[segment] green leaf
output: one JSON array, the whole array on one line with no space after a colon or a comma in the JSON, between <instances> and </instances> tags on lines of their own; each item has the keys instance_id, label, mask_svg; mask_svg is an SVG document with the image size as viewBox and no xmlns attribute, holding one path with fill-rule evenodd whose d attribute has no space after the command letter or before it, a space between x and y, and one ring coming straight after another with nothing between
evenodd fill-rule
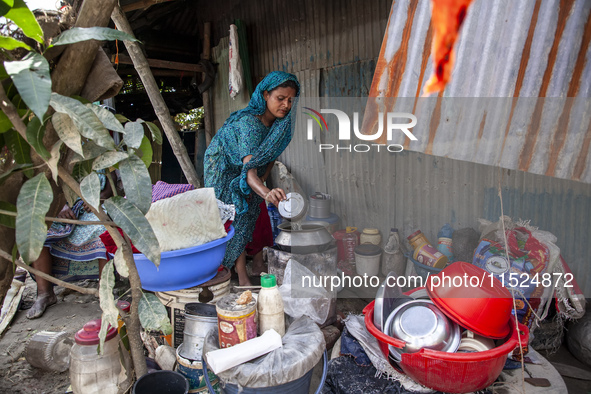
<instances>
[{"instance_id":1,"label":"green leaf","mask_svg":"<svg viewBox=\"0 0 591 394\"><path fill-rule=\"evenodd\" d=\"M0 214L0 225L2 225L11 228L15 228L16 217L7 215L1 214ZM0 201L0 209L6 211L17 212L17 210L16 206L8 202L2 201Z\"/></svg>"},{"instance_id":2,"label":"green leaf","mask_svg":"<svg viewBox=\"0 0 591 394\"><path fill-rule=\"evenodd\" d=\"M122 125L117 119L114 114L113 114L108 110L102 107L96 105L90 104L85 105L91 109L107 129L122 133L125 133L124 127Z\"/></svg>"},{"instance_id":3,"label":"green leaf","mask_svg":"<svg viewBox=\"0 0 591 394\"><path fill-rule=\"evenodd\" d=\"M93 207L98 210L100 202L101 184L99 177L95 172L91 172L88 176L84 178L80 184L81 193L83 198Z\"/></svg>"},{"instance_id":4,"label":"green leaf","mask_svg":"<svg viewBox=\"0 0 591 394\"><path fill-rule=\"evenodd\" d=\"M73 168L72 176L79 182L88 175L92 172L92 160L84 160L86 161L81 161L75 164Z\"/></svg>"},{"instance_id":5,"label":"green leaf","mask_svg":"<svg viewBox=\"0 0 591 394\"><path fill-rule=\"evenodd\" d=\"M15 130L11 130L4 134L5 140L6 145L13 155L15 161L19 164L32 164L30 146L25 139L22 138L19 133ZM33 175L32 170L26 170L25 175L30 178Z\"/></svg>"},{"instance_id":6,"label":"green leaf","mask_svg":"<svg viewBox=\"0 0 591 394\"><path fill-rule=\"evenodd\" d=\"M168 335L172 334L172 327L166 308L154 294L142 292L142 297L140 300L138 307L138 312L141 326L147 331L157 331L161 332L165 335Z\"/></svg>"},{"instance_id":7,"label":"green leaf","mask_svg":"<svg viewBox=\"0 0 591 394\"><path fill-rule=\"evenodd\" d=\"M60 150L63 143L63 140L58 140L53 146L51 150L51 158L47 162L48 166L51 170L53 179L56 184L58 184L58 165L60 157Z\"/></svg>"},{"instance_id":8,"label":"green leaf","mask_svg":"<svg viewBox=\"0 0 591 394\"><path fill-rule=\"evenodd\" d=\"M44 43L43 32L33 13L28 8L23 0L14 0L14 3L11 9L4 15L6 18L11 20L22 29L24 34L29 37L42 44Z\"/></svg>"},{"instance_id":9,"label":"green leaf","mask_svg":"<svg viewBox=\"0 0 591 394\"><path fill-rule=\"evenodd\" d=\"M150 140L145 136L144 136L142 140L142 142L139 148L135 153L141 158L143 162L147 169L151 165L153 154L153 152Z\"/></svg>"},{"instance_id":10,"label":"green leaf","mask_svg":"<svg viewBox=\"0 0 591 394\"><path fill-rule=\"evenodd\" d=\"M151 179L148 171L141 159L134 154L127 159L120 162L119 167L121 178L127 199L137 207L141 211L145 214L147 213L150 207L152 198L152 188Z\"/></svg>"},{"instance_id":11,"label":"green leaf","mask_svg":"<svg viewBox=\"0 0 591 394\"><path fill-rule=\"evenodd\" d=\"M99 146L109 149L115 149L115 144L107 129L91 109L87 108L85 105L74 99L63 96L56 93L52 93L50 103L55 110L60 113L64 113L71 117L79 132L83 136L94 141Z\"/></svg>"},{"instance_id":12,"label":"green leaf","mask_svg":"<svg viewBox=\"0 0 591 394\"><path fill-rule=\"evenodd\" d=\"M152 137L153 141L160 145L161 145L163 141L162 139L162 135L160 130L154 123L150 122L144 122L148 127L151 132Z\"/></svg>"},{"instance_id":13,"label":"green leaf","mask_svg":"<svg viewBox=\"0 0 591 394\"><path fill-rule=\"evenodd\" d=\"M32 50L32 48L26 44L22 42L11 37L0 36L0 47L7 50L13 50L17 48L24 48L28 50Z\"/></svg>"},{"instance_id":14,"label":"green leaf","mask_svg":"<svg viewBox=\"0 0 591 394\"><path fill-rule=\"evenodd\" d=\"M63 183L62 185L62 189L64 193L64 195L69 205L72 206L74 205L76 201L79 197L67 184Z\"/></svg>"},{"instance_id":15,"label":"green leaf","mask_svg":"<svg viewBox=\"0 0 591 394\"><path fill-rule=\"evenodd\" d=\"M43 173L41 173L24 183L20 191L17 201L16 236L16 240L21 256L26 263L31 263L37 259L43 247L44 242L46 238L47 228L45 221L45 216L50 206L53 199L53 193L49 182Z\"/></svg>"},{"instance_id":16,"label":"green leaf","mask_svg":"<svg viewBox=\"0 0 591 394\"><path fill-rule=\"evenodd\" d=\"M79 131L71 118L66 113L57 112L52 115L52 123L58 135L63 142L71 149L76 153L83 156L83 151L81 139Z\"/></svg>"},{"instance_id":17,"label":"green leaf","mask_svg":"<svg viewBox=\"0 0 591 394\"><path fill-rule=\"evenodd\" d=\"M115 114L116 119L121 123L129 122L129 119L123 115L119 114Z\"/></svg>"},{"instance_id":18,"label":"green leaf","mask_svg":"<svg viewBox=\"0 0 591 394\"><path fill-rule=\"evenodd\" d=\"M87 140L82 146L84 157L80 156L81 155L76 154L72 160L72 163L75 163L86 160L90 160L91 161L106 152L106 148L101 147L97 145L91 140Z\"/></svg>"},{"instance_id":19,"label":"green leaf","mask_svg":"<svg viewBox=\"0 0 591 394\"><path fill-rule=\"evenodd\" d=\"M50 47L75 43L93 39L101 41L109 40L110 41L114 40L131 41L139 42L140 41L128 34L121 31L103 27L95 27L85 28L75 27L61 33L58 37L53 40Z\"/></svg>"},{"instance_id":20,"label":"green leaf","mask_svg":"<svg viewBox=\"0 0 591 394\"><path fill-rule=\"evenodd\" d=\"M129 122L125 124L125 135L122 141L130 148L136 149L140 146L142 139L144 135L144 130L142 125L138 122Z\"/></svg>"},{"instance_id":21,"label":"green leaf","mask_svg":"<svg viewBox=\"0 0 591 394\"><path fill-rule=\"evenodd\" d=\"M22 98L29 107L41 119L48 109L52 85L51 81L49 64L43 56L32 52L19 61L5 61L4 64L7 72L11 77L18 91Z\"/></svg>"},{"instance_id":22,"label":"green leaf","mask_svg":"<svg viewBox=\"0 0 591 394\"><path fill-rule=\"evenodd\" d=\"M7 116L3 111L0 111L0 134L4 133L9 130L13 128L13 124L12 123Z\"/></svg>"},{"instance_id":23,"label":"green leaf","mask_svg":"<svg viewBox=\"0 0 591 394\"><path fill-rule=\"evenodd\" d=\"M32 166L31 162L27 164L17 164L13 166L9 169L1 173L0 174L0 185L14 173L25 171L26 171L32 167Z\"/></svg>"},{"instance_id":24,"label":"green leaf","mask_svg":"<svg viewBox=\"0 0 591 394\"><path fill-rule=\"evenodd\" d=\"M129 153L125 152L112 151L108 151L103 154L95 159L93 163L93 170L98 170L106 168L113 166L123 160L129 158Z\"/></svg>"},{"instance_id":25,"label":"green leaf","mask_svg":"<svg viewBox=\"0 0 591 394\"><path fill-rule=\"evenodd\" d=\"M103 312L101 319L101 327L99 333L99 349L101 355L103 353L104 345L109 325L112 327L117 327L117 321L119 313L116 306L113 291L115 284L114 267L112 261L108 261L102 271L101 278L99 284L99 298L100 306Z\"/></svg>"},{"instance_id":26,"label":"green leaf","mask_svg":"<svg viewBox=\"0 0 591 394\"><path fill-rule=\"evenodd\" d=\"M36 151L43 159L48 160L52 155L48 152L43 143L43 139L45 132L46 125L40 121L39 117L34 117L27 125L26 135L27 137L27 141Z\"/></svg>"},{"instance_id":27,"label":"green leaf","mask_svg":"<svg viewBox=\"0 0 591 394\"><path fill-rule=\"evenodd\" d=\"M128 200L120 196L114 196L105 201L104 205L109 215L116 224L129 236L135 247L157 266L160 264L160 247L157 239L150 224L140 210Z\"/></svg>"},{"instance_id":28,"label":"green leaf","mask_svg":"<svg viewBox=\"0 0 591 394\"><path fill-rule=\"evenodd\" d=\"M5 68L3 64L1 62L0 65L0 79L5 79L9 77L8 73L7 73Z\"/></svg>"},{"instance_id":29,"label":"green leaf","mask_svg":"<svg viewBox=\"0 0 591 394\"><path fill-rule=\"evenodd\" d=\"M128 267L125 261L123 252L121 248L118 248L114 255L113 261L116 269L119 274L124 277L129 277L129 272Z\"/></svg>"},{"instance_id":30,"label":"green leaf","mask_svg":"<svg viewBox=\"0 0 591 394\"><path fill-rule=\"evenodd\" d=\"M3 16L10 11L14 4L14 0L0 0L0 16Z\"/></svg>"}]
</instances>

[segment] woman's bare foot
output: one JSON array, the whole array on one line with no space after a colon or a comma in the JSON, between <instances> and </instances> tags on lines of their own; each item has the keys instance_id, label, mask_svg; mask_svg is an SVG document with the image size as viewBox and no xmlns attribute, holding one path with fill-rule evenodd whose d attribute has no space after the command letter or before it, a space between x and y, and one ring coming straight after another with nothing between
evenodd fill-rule
<instances>
[{"instance_id":1,"label":"woman's bare foot","mask_svg":"<svg viewBox=\"0 0 591 394\"><path fill-rule=\"evenodd\" d=\"M264 272L268 272L267 269L266 265L263 259L262 250L253 257L252 264L252 275L255 276L260 276L260 274Z\"/></svg>"},{"instance_id":2,"label":"woman's bare foot","mask_svg":"<svg viewBox=\"0 0 591 394\"><path fill-rule=\"evenodd\" d=\"M252 284L248 275L245 275L243 276L239 274L239 286L252 286Z\"/></svg>"},{"instance_id":3,"label":"woman's bare foot","mask_svg":"<svg viewBox=\"0 0 591 394\"><path fill-rule=\"evenodd\" d=\"M44 293L42 294L38 294L36 299L33 305L27 313L26 317L29 319L35 319L41 317L46 309L48 307L57 303L57 297L53 294Z\"/></svg>"}]
</instances>

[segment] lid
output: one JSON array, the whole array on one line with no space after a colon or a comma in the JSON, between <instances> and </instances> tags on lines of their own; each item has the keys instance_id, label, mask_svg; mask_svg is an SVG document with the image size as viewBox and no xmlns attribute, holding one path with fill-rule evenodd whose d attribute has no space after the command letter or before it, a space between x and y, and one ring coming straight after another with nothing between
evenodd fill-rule
<instances>
[{"instance_id":1,"label":"lid","mask_svg":"<svg viewBox=\"0 0 591 394\"><path fill-rule=\"evenodd\" d=\"M378 246L373 244L368 243L357 246L353 251L357 254L365 256L373 256L378 255L382 253L382 249Z\"/></svg>"},{"instance_id":2,"label":"lid","mask_svg":"<svg viewBox=\"0 0 591 394\"><path fill-rule=\"evenodd\" d=\"M363 228L363 233L371 235L375 235L379 234L379 230L375 228L365 228L364 230Z\"/></svg>"},{"instance_id":3,"label":"lid","mask_svg":"<svg viewBox=\"0 0 591 394\"><path fill-rule=\"evenodd\" d=\"M131 312L130 311L131 304L127 301L119 300L116 305L117 305L117 308L127 313Z\"/></svg>"},{"instance_id":4,"label":"lid","mask_svg":"<svg viewBox=\"0 0 591 394\"><path fill-rule=\"evenodd\" d=\"M407 238L409 241L413 238L421 233L421 230L417 230L417 231L408 236Z\"/></svg>"},{"instance_id":5,"label":"lid","mask_svg":"<svg viewBox=\"0 0 591 394\"><path fill-rule=\"evenodd\" d=\"M346 233L352 233L356 231L357 231L357 227L346 227Z\"/></svg>"},{"instance_id":6,"label":"lid","mask_svg":"<svg viewBox=\"0 0 591 394\"><path fill-rule=\"evenodd\" d=\"M268 274L261 277L261 286L264 288L271 288L276 286L276 278L275 276L271 274Z\"/></svg>"},{"instance_id":7,"label":"lid","mask_svg":"<svg viewBox=\"0 0 591 394\"><path fill-rule=\"evenodd\" d=\"M299 193L291 192L286 195L286 200L281 201L278 208L280 215L284 218L289 220L300 217L304 214L305 206L305 202L303 197Z\"/></svg>"},{"instance_id":8,"label":"lid","mask_svg":"<svg viewBox=\"0 0 591 394\"><path fill-rule=\"evenodd\" d=\"M196 303L189 303L185 304L185 313L190 315L208 317L217 317L217 314L215 306L211 304L209 304L194 302Z\"/></svg>"},{"instance_id":9,"label":"lid","mask_svg":"<svg viewBox=\"0 0 591 394\"><path fill-rule=\"evenodd\" d=\"M398 228L391 228L391 232L398 232Z\"/></svg>"},{"instance_id":10,"label":"lid","mask_svg":"<svg viewBox=\"0 0 591 394\"><path fill-rule=\"evenodd\" d=\"M99 344L99 333L101 326L101 319L96 319L88 322L75 334L75 340L77 344L86 346ZM117 335L117 329L113 327L109 327L106 334L105 342L113 338Z\"/></svg>"}]
</instances>

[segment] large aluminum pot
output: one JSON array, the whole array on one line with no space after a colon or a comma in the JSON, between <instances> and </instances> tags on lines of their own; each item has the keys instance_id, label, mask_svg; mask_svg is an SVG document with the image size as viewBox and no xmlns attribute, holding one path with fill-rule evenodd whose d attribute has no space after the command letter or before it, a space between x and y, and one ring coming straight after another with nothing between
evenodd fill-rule
<instances>
[{"instance_id":1,"label":"large aluminum pot","mask_svg":"<svg viewBox=\"0 0 591 394\"><path fill-rule=\"evenodd\" d=\"M280 232L275 239L278 248L282 250L294 253L307 253L324 251L335 241L324 225L317 223L303 222L300 228L296 230L290 222L284 222L279 225Z\"/></svg>"}]
</instances>

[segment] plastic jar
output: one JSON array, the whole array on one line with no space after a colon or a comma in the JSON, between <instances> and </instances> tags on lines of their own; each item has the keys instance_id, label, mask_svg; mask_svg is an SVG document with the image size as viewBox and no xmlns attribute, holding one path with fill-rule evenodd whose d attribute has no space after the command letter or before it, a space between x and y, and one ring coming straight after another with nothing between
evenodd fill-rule
<instances>
[{"instance_id":1,"label":"plastic jar","mask_svg":"<svg viewBox=\"0 0 591 394\"><path fill-rule=\"evenodd\" d=\"M258 296L257 305L258 316L259 322L258 327L260 335L264 334L264 332L270 329L273 329L282 336L285 334L284 305L281 295L276 284L276 276L268 274L261 277L261 289Z\"/></svg>"},{"instance_id":2,"label":"plastic jar","mask_svg":"<svg viewBox=\"0 0 591 394\"><path fill-rule=\"evenodd\" d=\"M69 367L70 361L70 350L73 345L73 341L66 332L59 332L41 331L33 336L25 349L26 359L32 366L49 371L65 372Z\"/></svg>"},{"instance_id":3,"label":"plastic jar","mask_svg":"<svg viewBox=\"0 0 591 394\"><path fill-rule=\"evenodd\" d=\"M356 271L358 275L377 276L380 270L380 262L382 251L381 247L371 244L363 244L356 247L354 251L355 257Z\"/></svg>"},{"instance_id":4,"label":"plastic jar","mask_svg":"<svg viewBox=\"0 0 591 394\"><path fill-rule=\"evenodd\" d=\"M113 327L109 327L101 354L97 354L97 348L99 344L99 339L98 335L101 327L101 319L96 319L85 324L84 327L75 334L75 343L72 348L70 354L70 380L73 392L76 394L116 394L118 391L118 381L121 370L121 366L118 348L117 329Z\"/></svg>"},{"instance_id":5,"label":"plastic jar","mask_svg":"<svg viewBox=\"0 0 591 394\"><path fill-rule=\"evenodd\" d=\"M363 244L368 244L366 243L373 244L379 246L381 246L382 238L381 234L379 230L375 228L364 228L360 236L360 243Z\"/></svg>"},{"instance_id":6,"label":"plastic jar","mask_svg":"<svg viewBox=\"0 0 591 394\"><path fill-rule=\"evenodd\" d=\"M407 237L412 248L415 250L420 246L425 243L429 244L430 243L424 234L419 230Z\"/></svg>"}]
</instances>

